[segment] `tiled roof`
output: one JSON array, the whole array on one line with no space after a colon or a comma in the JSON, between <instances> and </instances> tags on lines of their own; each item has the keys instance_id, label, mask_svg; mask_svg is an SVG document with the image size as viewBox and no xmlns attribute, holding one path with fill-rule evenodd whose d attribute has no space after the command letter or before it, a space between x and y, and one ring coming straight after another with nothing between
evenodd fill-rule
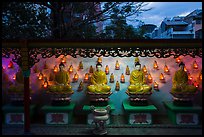
<instances>
[{"instance_id":1,"label":"tiled roof","mask_svg":"<svg viewBox=\"0 0 204 137\"><path fill-rule=\"evenodd\" d=\"M165 21L163 22L167 25L188 25L188 23L183 21Z\"/></svg>"}]
</instances>

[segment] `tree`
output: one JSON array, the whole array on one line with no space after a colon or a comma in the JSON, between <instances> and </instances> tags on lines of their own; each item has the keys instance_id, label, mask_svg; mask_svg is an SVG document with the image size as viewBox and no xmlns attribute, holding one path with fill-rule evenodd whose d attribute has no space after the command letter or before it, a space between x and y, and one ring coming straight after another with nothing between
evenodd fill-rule
<instances>
[{"instance_id":1,"label":"tree","mask_svg":"<svg viewBox=\"0 0 204 137\"><path fill-rule=\"evenodd\" d=\"M2 5L2 39L11 39L28 38L26 39L46 38L50 36L50 18L47 12L47 8L43 6L39 6L33 3L29 2L23 2L25 3L19 2L4 2Z\"/></svg>"},{"instance_id":2,"label":"tree","mask_svg":"<svg viewBox=\"0 0 204 137\"><path fill-rule=\"evenodd\" d=\"M30 3L32 2L22 3L13 2L9 3L3 4L3 14L2 18L4 21L2 25L5 34L10 28L10 35L12 35L14 31L16 35L4 37L5 38L16 38L25 36L25 32L28 33L27 38L42 38L48 36L47 34L51 33L51 37L56 39L79 38L95 38L97 33L93 31L97 28L96 23L105 21L112 18L113 12L119 15L123 15L124 18L137 14L138 14L151 9L145 9L144 6L148 4L141 2L102 2L104 3L98 2L36 2ZM23 35L19 35L17 30L26 31L22 33ZM21 13L20 11L17 17L14 13L20 9ZM119 7L117 11L114 11L117 7ZM32 22L29 22L30 17L32 20ZM102 9L98 8L102 5ZM49 13L47 9L51 10ZM9 24L10 21L13 24ZM21 25L24 24L24 27Z\"/></svg>"}]
</instances>

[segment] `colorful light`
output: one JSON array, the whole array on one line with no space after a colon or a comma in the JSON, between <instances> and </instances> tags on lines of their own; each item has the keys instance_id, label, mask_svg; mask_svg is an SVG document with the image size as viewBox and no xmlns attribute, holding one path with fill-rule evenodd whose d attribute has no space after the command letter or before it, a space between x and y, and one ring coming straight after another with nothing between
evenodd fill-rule
<instances>
[{"instance_id":1,"label":"colorful light","mask_svg":"<svg viewBox=\"0 0 204 137\"><path fill-rule=\"evenodd\" d=\"M14 75L13 78L13 80L16 80L16 75Z\"/></svg>"},{"instance_id":2,"label":"colorful light","mask_svg":"<svg viewBox=\"0 0 204 137\"><path fill-rule=\"evenodd\" d=\"M159 90L158 86L159 86L157 82L155 80L153 86L155 90Z\"/></svg>"},{"instance_id":3,"label":"colorful light","mask_svg":"<svg viewBox=\"0 0 204 137\"><path fill-rule=\"evenodd\" d=\"M193 62L193 67L194 69L198 69L198 65L196 61Z\"/></svg>"},{"instance_id":4,"label":"colorful light","mask_svg":"<svg viewBox=\"0 0 204 137\"><path fill-rule=\"evenodd\" d=\"M184 67L184 71L187 72L187 69L185 65Z\"/></svg>"},{"instance_id":5,"label":"colorful light","mask_svg":"<svg viewBox=\"0 0 204 137\"><path fill-rule=\"evenodd\" d=\"M160 76L160 80L163 84L165 81L165 79L163 73L161 73Z\"/></svg>"},{"instance_id":6,"label":"colorful light","mask_svg":"<svg viewBox=\"0 0 204 137\"><path fill-rule=\"evenodd\" d=\"M193 78L190 73L188 74L188 78L191 82L193 79Z\"/></svg>"},{"instance_id":7,"label":"colorful light","mask_svg":"<svg viewBox=\"0 0 204 137\"><path fill-rule=\"evenodd\" d=\"M89 78L89 74L87 73L86 72L84 79L85 84L87 81L88 83Z\"/></svg>"},{"instance_id":8,"label":"colorful light","mask_svg":"<svg viewBox=\"0 0 204 137\"><path fill-rule=\"evenodd\" d=\"M114 83L114 76L112 72L110 76L110 81L108 82L113 83Z\"/></svg>"},{"instance_id":9,"label":"colorful light","mask_svg":"<svg viewBox=\"0 0 204 137\"><path fill-rule=\"evenodd\" d=\"M98 57L97 61L98 63L102 63L102 58L100 57Z\"/></svg>"},{"instance_id":10,"label":"colorful light","mask_svg":"<svg viewBox=\"0 0 204 137\"><path fill-rule=\"evenodd\" d=\"M43 78L43 74L41 72L38 77L39 80L42 80Z\"/></svg>"},{"instance_id":11,"label":"colorful light","mask_svg":"<svg viewBox=\"0 0 204 137\"><path fill-rule=\"evenodd\" d=\"M46 88L48 87L48 81L44 81L43 87Z\"/></svg>"},{"instance_id":12,"label":"colorful light","mask_svg":"<svg viewBox=\"0 0 204 137\"><path fill-rule=\"evenodd\" d=\"M154 61L153 67L154 69L158 69L158 66L157 61Z\"/></svg>"},{"instance_id":13,"label":"colorful light","mask_svg":"<svg viewBox=\"0 0 204 137\"><path fill-rule=\"evenodd\" d=\"M71 64L69 68L69 73L72 73L73 71L73 66Z\"/></svg>"},{"instance_id":14,"label":"colorful light","mask_svg":"<svg viewBox=\"0 0 204 137\"><path fill-rule=\"evenodd\" d=\"M168 73L169 71L168 66L166 64L164 67L164 73Z\"/></svg>"},{"instance_id":15,"label":"colorful light","mask_svg":"<svg viewBox=\"0 0 204 137\"><path fill-rule=\"evenodd\" d=\"M197 89L199 86L198 82L194 81L194 85Z\"/></svg>"},{"instance_id":16,"label":"colorful light","mask_svg":"<svg viewBox=\"0 0 204 137\"><path fill-rule=\"evenodd\" d=\"M110 74L109 73L109 68L107 64L105 70L106 75Z\"/></svg>"},{"instance_id":17,"label":"colorful light","mask_svg":"<svg viewBox=\"0 0 204 137\"><path fill-rule=\"evenodd\" d=\"M79 76L76 72L73 78L73 82L77 82L79 77Z\"/></svg>"},{"instance_id":18,"label":"colorful light","mask_svg":"<svg viewBox=\"0 0 204 137\"><path fill-rule=\"evenodd\" d=\"M13 62L11 60L8 65L8 68L14 68Z\"/></svg>"},{"instance_id":19,"label":"colorful light","mask_svg":"<svg viewBox=\"0 0 204 137\"><path fill-rule=\"evenodd\" d=\"M55 74L57 71L58 73L58 68L55 64L54 69Z\"/></svg>"},{"instance_id":20,"label":"colorful light","mask_svg":"<svg viewBox=\"0 0 204 137\"><path fill-rule=\"evenodd\" d=\"M121 75L120 81L121 79L121 83L125 83L125 77L123 73Z\"/></svg>"},{"instance_id":21,"label":"colorful light","mask_svg":"<svg viewBox=\"0 0 204 137\"><path fill-rule=\"evenodd\" d=\"M118 91L120 90L120 83L117 81L116 83L115 90Z\"/></svg>"},{"instance_id":22,"label":"colorful light","mask_svg":"<svg viewBox=\"0 0 204 137\"><path fill-rule=\"evenodd\" d=\"M66 63L66 57L64 55L62 59L61 57L61 62L64 63Z\"/></svg>"},{"instance_id":23,"label":"colorful light","mask_svg":"<svg viewBox=\"0 0 204 137\"><path fill-rule=\"evenodd\" d=\"M152 83L152 77L150 73L149 73L147 77L149 83Z\"/></svg>"},{"instance_id":24,"label":"colorful light","mask_svg":"<svg viewBox=\"0 0 204 137\"><path fill-rule=\"evenodd\" d=\"M202 70L199 75L199 80L202 80Z\"/></svg>"},{"instance_id":25,"label":"colorful light","mask_svg":"<svg viewBox=\"0 0 204 137\"><path fill-rule=\"evenodd\" d=\"M143 69L143 71L146 75L147 71L146 66L144 64Z\"/></svg>"},{"instance_id":26,"label":"colorful light","mask_svg":"<svg viewBox=\"0 0 204 137\"><path fill-rule=\"evenodd\" d=\"M120 66L118 60L117 60L115 65L115 69L118 70L120 69Z\"/></svg>"},{"instance_id":27,"label":"colorful light","mask_svg":"<svg viewBox=\"0 0 204 137\"><path fill-rule=\"evenodd\" d=\"M181 60L178 56L176 59L176 63L180 63L181 61Z\"/></svg>"}]
</instances>

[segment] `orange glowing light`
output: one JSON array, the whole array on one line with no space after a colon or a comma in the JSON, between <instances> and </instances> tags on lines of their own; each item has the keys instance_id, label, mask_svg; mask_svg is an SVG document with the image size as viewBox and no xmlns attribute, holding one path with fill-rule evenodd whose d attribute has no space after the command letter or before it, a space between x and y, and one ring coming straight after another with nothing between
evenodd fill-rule
<instances>
[{"instance_id":1,"label":"orange glowing light","mask_svg":"<svg viewBox=\"0 0 204 137\"><path fill-rule=\"evenodd\" d=\"M154 89L158 89L158 84L155 80L154 85Z\"/></svg>"},{"instance_id":2,"label":"orange glowing light","mask_svg":"<svg viewBox=\"0 0 204 137\"><path fill-rule=\"evenodd\" d=\"M143 72L146 73L147 73L147 70L145 64L143 67Z\"/></svg>"},{"instance_id":3,"label":"orange glowing light","mask_svg":"<svg viewBox=\"0 0 204 137\"><path fill-rule=\"evenodd\" d=\"M13 78L13 80L16 80L16 75L14 75Z\"/></svg>"},{"instance_id":4,"label":"orange glowing light","mask_svg":"<svg viewBox=\"0 0 204 137\"><path fill-rule=\"evenodd\" d=\"M199 85L195 80L194 85L197 89L199 86Z\"/></svg>"},{"instance_id":5,"label":"orange glowing light","mask_svg":"<svg viewBox=\"0 0 204 137\"><path fill-rule=\"evenodd\" d=\"M43 85L44 88L47 88L48 86L48 82L46 80Z\"/></svg>"},{"instance_id":6,"label":"orange glowing light","mask_svg":"<svg viewBox=\"0 0 204 137\"><path fill-rule=\"evenodd\" d=\"M184 67L184 71L187 72L187 69L185 65Z\"/></svg>"},{"instance_id":7,"label":"orange glowing light","mask_svg":"<svg viewBox=\"0 0 204 137\"><path fill-rule=\"evenodd\" d=\"M198 69L198 65L196 61L194 61L193 66L194 69Z\"/></svg>"},{"instance_id":8,"label":"orange glowing light","mask_svg":"<svg viewBox=\"0 0 204 137\"><path fill-rule=\"evenodd\" d=\"M188 78L189 80L193 80L193 78L190 74L189 72Z\"/></svg>"},{"instance_id":9,"label":"orange glowing light","mask_svg":"<svg viewBox=\"0 0 204 137\"><path fill-rule=\"evenodd\" d=\"M118 81L117 80L115 90L118 91L120 90L120 85Z\"/></svg>"},{"instance_id":10,"label":"orange glowing light","mask_svg":"<svg viewBox=\"0 0 204 137\"><path fill-rule=\"evenodd\" d=\"M70 74L71 73L73 72L73 67L74 66L70 65L69 70Z\"/></svg>"},{"instance_id":11,"label":"orange glowing light","mask_svg":"<svg viewBox=\"0 0 204 137\"><path fill-rule=\"evenodd\" d=\"M157 61L154 61L153 67L154 69L158 69L158 66Z\"/></svg>"},{"instance_id":12,"label":"orange glowing light","mask_svg":"<svg viewBox=\"0 0 204 137\"><path fill-rule=\"evenodd\" d=\"M13 62L11 60L8 65L8 68L13 68L14 66L13 67Z\"/></svg>"},{"instance_id":13,"label":"orange glowing light","mask_svg":"<svg viewBox=\"0 0 204 137\"><path fill-rule=\"evenodd\" d=\"M73 81L78 81L79 76L76 72L73 79L75 80Z\"/></svg>"},{"instance_id":14,"label":"orange glowing light","mask_svg":"<svg viewBox=\"0 0 204 137\"><path fill-rule=\"evenodd\" d=\"M89 78L89 74L87 73L86 73L84 78L84 82L87 82Z\"/></svg>"},{"instance_id":15,"label":"orange glowing light","mask_svg":"<svg viewBox=\"0 0 204 137\"><path fill-rule=\"evenodd\" d=\"M43 78L43 74L41 72L38 77L39 80L42 80Z\"/></svg>"},{"instance_id":16,"label":"orange glowing light","mask_svg":"<svg viewBox=\"0 0 204 137\"><path fill-rule=\"evenodd\" d=\"M147 76L149 82L151 83L152 82L152 78L151 74L148 74L148 78Z\"/></svg>"},{"instance_id":17,"label":"orange glowing light","mask_svg":"<svg viewBox=\"0 0 204 137\"><path fill-rule=\"evenodd\" d=\"M62 59L61 57L61 62L64 63L66 63L66 57L64 55Z\"/></svg>"},{"instance_id":18,"label":"orange glowing light","mask_svg":"<svg viewBox=\"0 0 204 137\"><path fill-rule=\"evenodd\" d=\"M160 76L160 80L164 80L164 76L161 72Z\"/></svg>"},{"instance_id":19,"label":"orange glowing light","mask_svg":"<svg viewBox=\"0 0 204 137\"><path fill-rule=\"evenodd\" d=\"M54 68L54 72L57 72L58 70L57 66L55 64Z\"/></svg>"},{"instance_id":20,"label":"orange glowing light","mask_svg":"<svg viewBox=\"0 0 204 137\"><path fill-rule=\"evenodd\" d=\"M121 78L121 83L124 83L125 81L125 77L123 73L122 72L121 76L120 80Z\"/></svg>"},{"instance_id":21,"label":"orange glowing light","mask_svg":"<svg viewBox=\"0 0 204 137\"><path fill-rule=\"evenodd\" d=\"M164 72L167 73L169 72L168 66L166 64L164 67Z\"/></svg>"},{"instance_id":22,"label":"orange glowing light","mask_svg":"<svg viewBox=\"0 0 204 137\"><path fill-rule=\"evenodd\" d=\"M182 60L178 57L177 59L176 57L176 63L180 63L181 61Z\"/></svg>"},{"instance_id":23,"label":"orange glowing light","mask_svg":"<svg viewBox=\"0 0 204 137\"><path fill-rule=\"evenodd\" d=\"M106 75L109 74L109 68L107 64L105 70Z\"/></svg>"},{"instance_id":24,"label":"orange glowing light","mask_svg":"<svg viewBox=\"0 0 204 137\"><path fill-rule=\"evenodd\" d=\"M201 73L199 75L199 79L202 80L202 70Z\"/></svg>"},{"instance_id":25,"label":"orange glowing light","mask_svg":"<svg viewBox=\"0 0 204 137\"><path fill-rule=\"evenodd\" d=\"M115 65L115 69L118 70L120 69L120 66L118 60L117 60Z\"/></svg>"},{"instance_id":26,"label":"orange glowing light","mask_svg":"<svg viewBox=\"0 0 204 137\"><path fill-rule=\"evenodd\" d=\"M97 61L98 63L102 63L102 58L100 57L98 57Z\"/></svg>"}]
</instances>

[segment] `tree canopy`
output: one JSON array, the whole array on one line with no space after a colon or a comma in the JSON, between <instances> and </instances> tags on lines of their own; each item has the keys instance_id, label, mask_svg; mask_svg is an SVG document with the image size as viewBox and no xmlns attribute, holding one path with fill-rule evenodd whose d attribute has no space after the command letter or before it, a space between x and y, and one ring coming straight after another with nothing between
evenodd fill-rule
<instances>
[{"instance_id":1,"label":"tree canopy","mask_svg":"<svg viewBox=\"0 0 204 137\"><path fill-rule=\"evenodd\" d=\"M47 38L62 39L68 39L79 38L83 39L96 38L102 38L98 36L102 36L100 31L97 31L99 27L98 24L111 19L112 25L107 25L106 29L107 33L110 29L115 30L115 38L123 38L129 35L131 37L134 30L133 26L127 25L126 18L133 15L138 15L143 12L150 10L144 7L149 3L139 2L4 2L2 5L2 28L3 32L2 35L2 39L18 39L22 38L31 39L43 39ZM122 30L125 28L126 31Z\"/></svg>"}]
</instances>

